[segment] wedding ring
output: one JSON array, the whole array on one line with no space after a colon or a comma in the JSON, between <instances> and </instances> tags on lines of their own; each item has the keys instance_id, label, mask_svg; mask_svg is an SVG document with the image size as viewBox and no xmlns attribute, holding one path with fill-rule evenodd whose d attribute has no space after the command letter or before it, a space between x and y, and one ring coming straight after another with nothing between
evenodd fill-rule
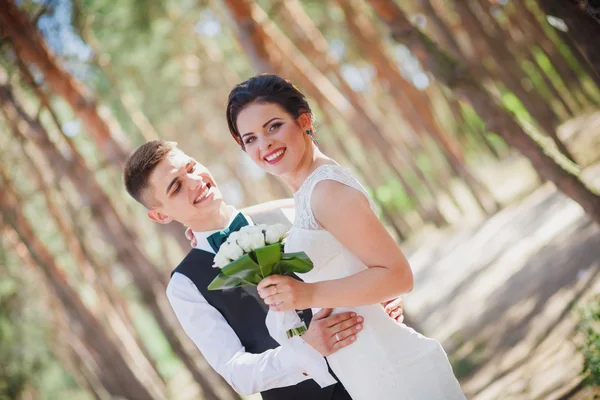
<instances>
[{"instance_id":1,"label":"wedding ring","mask_svg":"<svg viewBox=\"0 0 600 400\"><path fill-rule=\"evenodd\" d=\"M335 336L337 342L339 342L340 341L339 334L340 333L336 333Z\"/></svg>"}]
</instances>

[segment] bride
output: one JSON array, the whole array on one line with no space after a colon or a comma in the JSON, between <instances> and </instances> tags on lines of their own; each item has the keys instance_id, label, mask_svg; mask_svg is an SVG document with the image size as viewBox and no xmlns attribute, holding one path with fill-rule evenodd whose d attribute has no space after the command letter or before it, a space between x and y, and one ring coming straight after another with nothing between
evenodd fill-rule
<instances>
[{"instance_id":1,"label":"bride","mask_svg":"<svg viewBox=\"0 0 600 400\"><path fill-rule=\"evenodd\" d=\"M409 400L465 399L444 350L437 341L423 336L405 325L393 322L379 304L413 289L413 275L406 258L377 217L375 205L351 172L320 152L313 136L312 113L306 98L291 82L276 75L265 74L254 77L236 86L230 93L227 108L227 119L231 135L256 164L267 172L282 178L294 192L296 217L285 246L286 252L304 251L314 262L314 269L301 276L304 282L277 275L266 278L258 285L259 293L271 310L278 311L311 308L335 308L337 312L352 310L364 317L363 329L356 343L327 357L330 367L355 400Z\"/></svg>"}]
</instances>

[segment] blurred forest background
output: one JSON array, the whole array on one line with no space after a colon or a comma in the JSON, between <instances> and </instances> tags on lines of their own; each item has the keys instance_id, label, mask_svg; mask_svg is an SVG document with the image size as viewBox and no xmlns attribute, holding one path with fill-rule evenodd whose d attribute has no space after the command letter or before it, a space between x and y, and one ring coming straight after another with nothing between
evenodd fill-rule
<instances>
[{"instance_id":1,"label":"blurred forest background","mask_svg":"<svg viewBox=\"0 0 600 400\"><path fill-rule=\"evenodd\" d=\"M211 169L228 201L239 207L292 195L283 183L257 169L230 138L225 121L226 96L233 85L259 72L275 72L292 80L308 95L316 115L317 137L324 152L355 171L380 206L382 219L405 249L417 271L416 293L406 299L407 322L442 341L470 398L563 398L588 395L585 385L600 375L600 312L594 299L599 244L600 200L595 180L600 153L600 8L591 1L561 0L256 0L120 0L0 0L0 269L0 399L239 399L207 364L174 317L164 293L169 274L189 248L181 226L157 226L123 190L120 173L127 156L139 145L154 138L173 140ZM562 321L573 321L555 342L574 350L551 364L560 370L548 375L538 362L533 369L521 369ZM544 254L545 258L521 261L522 252L505 262L513 266L513 275L481 275L490 265L502 272L506 266L485 259L492 251L500 254L538 240L530 252ZM503 292L496 309L485 303L486 282L527 285L522 293L546 293L532 306L513 292ZM539 342L521 351L534 325L511 323L535 320L558 294L564 298L537 333ZM445 289L450 300L473 291L462 303L431 304ZM590 297L582 322L571 317L575 304ZM498 357L516 348L522 352L513 364L498 361ZM483 318L470 307L475 304L493 311L495 318ZM445 272L424 274L426 265L450 265ZM577 331L584 345L565 345ZM526 312L506 312L522 299ZM463 276L463 283L449 283L457 273ZM545 250L556 239L556 254ZM519 277L528 265L541 266ZM579 375L585 362L590 376ZM504 321L501 329L492 328L494 321ZM551 382L536 390L536 381ZM452 319L467 315L472 321Z\"/></svg>"}]
</instances>

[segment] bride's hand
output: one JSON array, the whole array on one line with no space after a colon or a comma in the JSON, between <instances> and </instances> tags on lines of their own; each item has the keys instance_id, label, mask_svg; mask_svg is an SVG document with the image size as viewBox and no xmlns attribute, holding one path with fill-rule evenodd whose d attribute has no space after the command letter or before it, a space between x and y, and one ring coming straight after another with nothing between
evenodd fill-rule
<instances>
[{"instance_id":1,"label":"bride's hand","mask_svg":"<svg viewBox=\"0 0 600 400\"><path fill-rule=\"evenodd\" d=\"M311 284L299 281L288 276L276 275L272 275L260 281L257 287L259 294L266 304L274 311L301 310L311 307L310 300L312 295Z\"/></svg>"},{"instance_id":2,"label":"bride's hand","mask_svg":"<svg viewBox=\"0 0 600 400\"><path fill-rule=\"evenodd\" d=\"M402 298L398 297L398 298L382 303L382 305L388 315L398 323L402 323L404 319L403 310L403 302Z\"/></svg>"}]
</instances>

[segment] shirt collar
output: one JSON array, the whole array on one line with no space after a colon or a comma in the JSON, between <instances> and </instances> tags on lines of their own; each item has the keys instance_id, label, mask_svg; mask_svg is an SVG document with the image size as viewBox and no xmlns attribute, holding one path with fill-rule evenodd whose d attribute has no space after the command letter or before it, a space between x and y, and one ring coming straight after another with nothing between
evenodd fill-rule
<instances>
[{"instance_id":1,"label":"shirt collar","mask_svg":"<svg viewBox=\"0 0 600 400\"><path fill-rule=\"evenodd\" d=\"M214 251L210 245L208 241L208 237L212 234L221 230L219 229L216 230L206 231L195 232L197 231L192 231L197 242L195 249L202 250L214 254ZM230 219L225 227L229 226L240 211L234 210ZM250 226L254 225L252 219L245 214L244 215Z\"/></svg>"}]
</instances>

